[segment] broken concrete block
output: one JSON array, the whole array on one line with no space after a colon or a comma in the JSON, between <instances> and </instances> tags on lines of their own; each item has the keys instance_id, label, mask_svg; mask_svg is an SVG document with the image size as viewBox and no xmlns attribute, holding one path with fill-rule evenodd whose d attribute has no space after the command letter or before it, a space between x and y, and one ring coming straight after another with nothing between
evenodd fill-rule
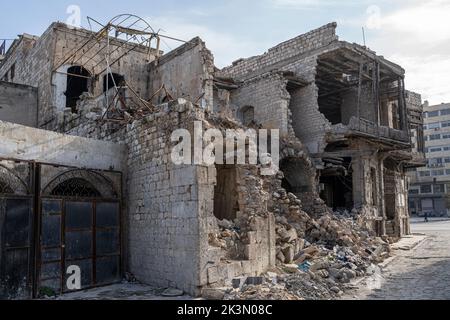
<instances>
[{"instance_id":1,"label":"broken concrete block","mask_svg":"<svg viewBox=\"0 0 450 320\"><path fill-rule=\"evenodd\" d=\"M226 290L221 288L204 288L202 291L202 297L207 300L223 300L226 292Z\"/></svg>"},{"instance_id":2,"label":"broken concrete block","mask_svg":"<svg viewBox=\"0 0 450 320\"><path fill-rule=\"evenodd\" d=\"M208 268L207 273L208 279L208 283L211 284L218 283L216 282L220 281L220 276L218 271L218 267L216 266L214 267L212 267Z\"/></svg>"},{"instance_id":3,"label":"broken concrete block","mask_svg":"<svg viewBox=\"0 0 450 320\"><path fill-rule=\"evenodd\" d=\"M246 284L247 278L248 277L240 277L232 279L232 284L233 288L238 289L242 289L242 287Z\"/></svg>"},{"instance_id":4,"label":"broken concrete block","mask_svg":"<svg viewBox=\"0 0 450 320\"><path fill-rule=\"evenodd\" d=\"M166 297L174 297L183 296L184 294L185 293L181 290L173 288L169 288L165 290L161 293L161 296Z\"/></svg>"},{"instance_id":5,"label":"broken concrete block","mask_svg":"<svg viewBox=\"0 0 450 320\"><path fill-rule=\"evenodd\" d=\"M293 262L295 253L294 252L294 247L291 245L287 245L282 251L285 258L285 261L283 261L287 264L289 264Z\"/></svg>"},{"instance_id":6,"label":"broken concrete block","mask_svg":"<svg viewBox=\"0 0 450 320\"><path fill-rule=\"evenodd\" d=\"M257 256L255 245L245 245L244 249L244 253L245 257L249 260L254 260L258 257Z\"/></svg>"}]
</instances>

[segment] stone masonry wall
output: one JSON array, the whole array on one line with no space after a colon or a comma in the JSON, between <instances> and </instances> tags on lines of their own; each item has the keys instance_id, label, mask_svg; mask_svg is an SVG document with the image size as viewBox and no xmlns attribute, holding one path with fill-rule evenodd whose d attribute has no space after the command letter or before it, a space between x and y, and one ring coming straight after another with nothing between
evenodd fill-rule
<instances>
[{"instance_id":1,"label":"stone masonry wall","mask_svg":"<svg viewBox=\"0 0 450 320\"><path fill-rule=\"evenodd\" d=\"M256 123L261 124L264 128L275 129L279 129L282 135L288 133L288 111L289 95L285 89L286 85L286 81L280 74L266 74L266 75L256 78L244 83L240 88L233 91L231 96L233 111L238 114L242 108L250 106L254 107L254 119Z\"/></svg>"},{"instance_id":2,"label":"stone masonry wall","mask_svg":"<svg viewBox=\"0 0 450 320\"><path fill-rule=\"evenodd\" d=\"M336 23L331 23L282 43L269 50L265 54L246 59L242 59L234 62L232 66L227 67L222 70L223 73L239 79L248 79L253 72L260 72L268 68L274 69L274 65L281 63L284 65L288 64L287 60L291 58L295 58L303 54L320 48L338 40L335 32L337 25Z\"/></svg>"},{"instance_id":3,"label":"stone masonry wall","mask_svg":"<svg viewBox=\"0 0 450 320\"><path fill-rule=\"evenodd\" d=\"M1 120L33 127L37 126L38 101L37 96L38 93L37 88L0 81L0 118Z\"/></svg>"},{"instance_id":4,"label":"stone masonry wall","mask_svg":"<svg viewBox=\"0 0 450 320\"><path fill-rule=\"evenodd\" d=\"M280 44L262 55L237 61L232 66L224 68L219 74L234 77L240 80L249 80L274 70L293 72L295 76L300 77L310 83L305 87L289 92L291 98L289 109L292 115L292 125L297 137L306 145L311 153L322 152L326 145L325 140L325 131L332 126L319 110L318 101L318 89L314 82L316 74L317 57L323 53L332 50L338 42L338 38L335 33L336 24L332 23ZM268 107L268 113L277 114L286 112L277 104ZM289 113L278 117L289 119Z\"/></svg>"},{"instance_id":5,"label":"stone masonry wall","mask_svg":"<svg viewBox=\"0 0 450 320\"><path fill-rule=\"evenodd\" d=\"M20 84L33 86L38 88L38 96L39 106L38 123L40 127L44 127L48 117L46 115L48 108L51 104L52 99L51 78L51 71L53 63L54 51L54 39L51 27L38 39L23 35L22 39L11 53L7 56L0 68L0 79L15 65L15 76L12 82Z\"/></svg>"},{"instance_id":6,"label":"stone masonry wall","mask_svg":"<svg viewBox=\"0 0 450 320\"><path fill-rule=\"evenodd\" d=\"M130 125L127 130L126 142L129 147L127 188L128 224L129 270L142 282L165 287L176 287L194 295L198 294L200 257L200 245L202 238L207 239L200 226L202 207L200 187L208 176L207 169L196 166L177 166L171 162L171 133L174 128L185 128L191 131L192 117L196 118L193 104L176 105L177 110L171 112L171 106L165 105L162 110Z\"/></svg>"}]
</instances>

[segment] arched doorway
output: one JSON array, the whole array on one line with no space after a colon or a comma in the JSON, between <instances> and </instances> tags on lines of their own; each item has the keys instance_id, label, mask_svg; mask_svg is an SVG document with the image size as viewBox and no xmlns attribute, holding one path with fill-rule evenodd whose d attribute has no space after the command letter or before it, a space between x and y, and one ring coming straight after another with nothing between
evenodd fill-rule
<instances>
[{"instance_id":1,"label":"arched doorway","mask_svg":"<svg viewBox=\"0 0 450 320\"><path fill-rule=\"evenodd\" d=\"M41 294L50 292L57 294L73 291L73 289L67 286L67 281L71 274L67 273L70 268L77 267L81 272L81 289L89 288L119 282L121 278L121 228L120 205L118 195L109 179L96 172L85 170L71 170L60 175L49 183L44 189L41 204L41 221L39 287Z\"/></svg>"},{"instance_id":2,"label":"arched doorway","mask_svg":"<svg viewBox=\"0 0 450 320\"><path fill-rule=\"evenodd\" d=\"M80 96L84 93L89 91L88 86L91 75L86 69L81 66L73 66L67 69L67 83L65 95L66 97L66 108L70 108L72 111L72 113L77 113L77 103L80 99Z\"/></svg>"},{"instance_id":3,"label":"arched doorway","mask_svg":"<svg viewBox=\"0 0 450 320\"><path fill-rule=\"evenodd\" d=\"M252 106L245 106L239 110L238 116L243 125L248 126L254 122L255 122L255 108Z\"/></svg>"}]
</instances>

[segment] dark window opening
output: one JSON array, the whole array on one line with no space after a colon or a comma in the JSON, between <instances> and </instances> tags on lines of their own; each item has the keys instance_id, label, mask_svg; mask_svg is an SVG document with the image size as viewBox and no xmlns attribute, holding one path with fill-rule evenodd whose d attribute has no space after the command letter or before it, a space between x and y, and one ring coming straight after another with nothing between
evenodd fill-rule
<instances>
[{"instance_id":1,"label":"dark window opening","mask_svg":"<svg viewBox=\"0 0 450 320\"><path fill-rule=\"evenodd\" d=\"M370 172L371 186L371 202L372 206L377 206L378 204L378 185L376 169L375 168L371 168Z\"/></svg>"},{"instance_id":2,"label":"dark window opening","mask_svg":"<svg viewBox=\"0 0 450 320\"><path fill-rule=\"evenodd\" d=\"M359 76L359 63L353 60L349 60L342 54L335 52L335 54L325 55L319 58L317 62L316 73L316 85L318 89L318 98L319 110L333 125L341 123L348 124L351 117L357 115Z\"/></svg>"},{"instance_id":3,"label":"dark window opening","mask_svg":"<svg viewBox=\"0 0 450 320\"><path fill-rule=\"evenodd\" d=\"M284 175L284 178L282 182L282 186L285 190L294 194L299 195L306 192L312 192L314 183L314 177L313 173L309 170L307 166L301 159L288 158L281 161L280 168Z\"/></svg>"},{"instance_id":4,"label":"dark window opening","mask_svg":"<svg viewBox=\"0 0 450 320\"><path fill-rule=\"evenodd\" d=\"M10 72L11 83L14 79L15 77L15 68L16 70L15 65L14 63L11 67Z\"/></svg>"},{"instance_id":5,"label":"dark window opening","mask_svg":"<svg viewBox=\"0 0 450 320\"><path fill-rule=\"evenodd\" d=\"M332 208L335 210L345 210L350 211L354 208L353 193L353 179L351 165L351 158L342 158L340 159L324 159L324 163L330 164L326 169L321 171L320 181L321 189L320 196L322 200L324 200L328 207Z\"/></svg>"},{"instance_id":6,"label":"dark window opening","mask_svg":"<svg viewBox=\"0 0 450 320\"><path fill-rule=\"evenodd\" d=\"M235 166L221 165L216 165L217 175L217 183L215 187L214 194L214 216L220 220L224 220L224 219L232 221L236 219L239 208L238 204L237 187L237 169Z\"/></svg>"},{"instance_id":7,"label":"dark window opening","mask_svg":"<svg viewBox=\"0 0 450 320\"><path fill-rule=\"evenodd\" d=\"M382 126L386 126L394 129L401 130L402 128L402 122L401 107L400 109L401 102L399 98L399 80L392 81L392 79L388 79L387 81L380 83L380 121Z\"/></svg>"},{"instance_id":8,"label":"dark window opening","mask_svg":"<svg viewBox=\"0 0 450 320\"><path fill-rule=\"evenodd\" d=\"M79 101L82 94L89 91L88 88L88 81L90 77L90 73L87 70L80 66L75 66L68 69L67 74L67 86L65 94L66 96L66 108L70 108L72 111L72 113L77 113L77 102Z\"/></svg>"},{"instance_id":9,"label":"dark window opening","mask_svg":"<svg viewBox=\"0 0 450 320\"><path fill-rule=\"evenodd\" d=\"M255 122L255 114L254 107L250 106L244 106L240 111L239 117L243 125L248 126Z\"/></svg>"},{"instance_id":10,"label":"dark window opening","mask_svg":"<svg viewBox=\"0 0 450 320\"><path fill-rule=\"evenodd\" d=\"M116 86L119 87L123 85L124 83L124 76L114 73L108 73L108 75L104 75L103 78L103 91L104 93L113 88Z\"/></svg>"},{"instance_id":11,"label":"dark window opening","mask_svg":"<svg viewBox=\"0 0 450 320\"><path fill-rule=\"evenodd\" d=\"M73 197L86 198L98 198L102 196L91 183L83 179L79 178L72 178L61 183L53 190L51 194L55 196Z\"/></svg>"}]
</instances>

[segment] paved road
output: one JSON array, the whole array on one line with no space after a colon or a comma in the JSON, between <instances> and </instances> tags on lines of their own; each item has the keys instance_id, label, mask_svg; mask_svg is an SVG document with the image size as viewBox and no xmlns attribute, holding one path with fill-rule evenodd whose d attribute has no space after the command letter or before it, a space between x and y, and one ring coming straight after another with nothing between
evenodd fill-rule
<instances>
[{"instance_id":1,"label":"paved road","mask_svg":"<svg viewBox=\"0 0 450 320\"><path fill-rule=\"evenodd\" d=\"M427 223L417 222L412 224L412 229L413 233L424 233L429 237L413 250L401 252L397 258L383 270L378 288L370 290L362 290L354 297L359 299L390 300L435 300L450 299L450 221L437 221Z\"/></svg>"}]
</instances>

